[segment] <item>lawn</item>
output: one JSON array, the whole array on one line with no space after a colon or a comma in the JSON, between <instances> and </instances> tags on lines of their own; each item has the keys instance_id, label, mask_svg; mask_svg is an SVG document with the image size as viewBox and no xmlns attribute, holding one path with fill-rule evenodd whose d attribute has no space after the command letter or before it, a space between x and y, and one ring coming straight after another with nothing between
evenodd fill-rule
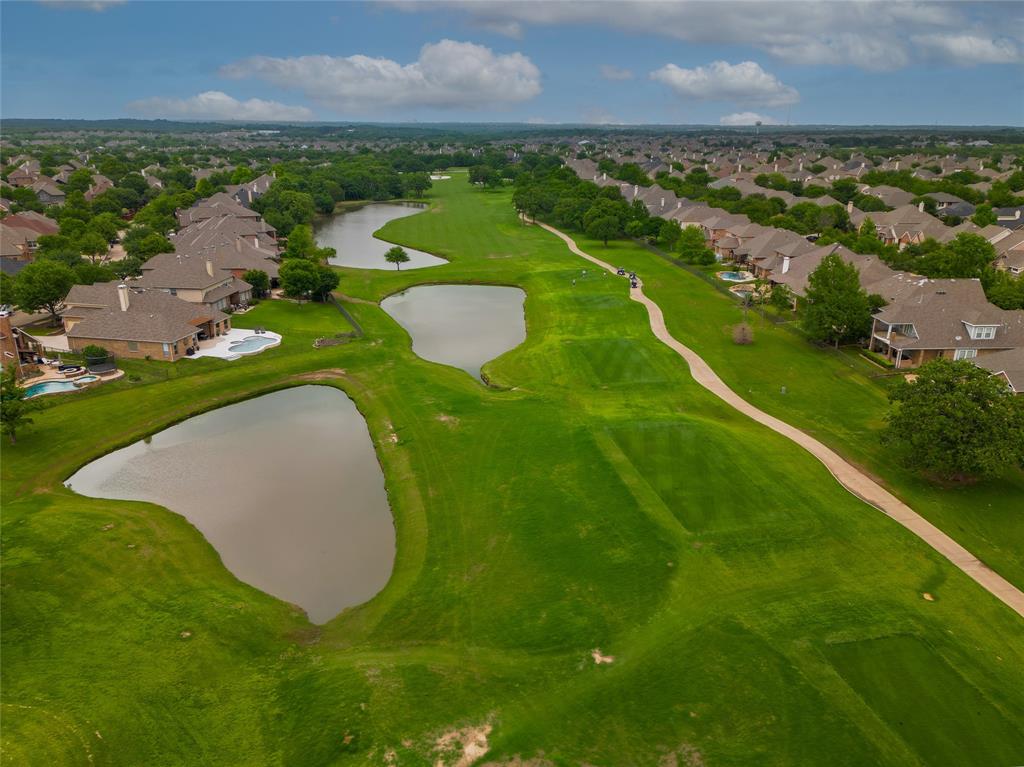
<instances>
[{"instance_id":1,"label":"lawn","mask_svg":"<svg viewBox=\"0 0 1024 767\"><path fill-rule=\"evenodd\" d=\"M762 319L752 311L747 316L754 329L754 344L738 347L732 340L731 327L743 319L738 301L713 289L699 278L632 243L620 241L607 245L578 236L577 241L586 252L636 271L643 277L645 293L661 305L671 334L702 356L729 386L754 405L810 433L871 474L920 513L1017 586L1024 587L1024 472L1014 470L1001 479L963 486L941 487L895 465L882 448L879 439L888 405L886 394L889 372L854 354L816 348L798 334Z\"/></svg>"},{"instance_id":2,"label":"lawn","mask_svg":"<svg viewBox=\"0 0 1024 767\"><path fill-rule=\"evenodd\" d=\"M986 764L1024 761L1024 633L1018 617L902 528L846 493L811 456L727 407L691 381L684 363L650 334L644 309L628 299L625 281L590 271L553 236L517 222L506 191L484 193L458 177L434 185L431 210L387 225L386 238L451 258L449 265L402 272L343 271L341 289L366 335L341 346L313 350L312 339L349 329L334 307L265 301L243 320L284 334L283 346L243 360L126 364L133 378L54 401L3 455L3 764L435 765L438 738L457 729L490 726L488 760L542 757L553 764L860 765ZM395 573L379 596L317 628L295 609L233 579L207 542L184 519L156 506L78 497L59 484L84 462L190 415L280 387L304 383L319 370L322 383L345 389L367 419L386 477L399 542ZM484 367L498 388L486 388L463 372L416 358L406 333L374 304L410 284L447 281L518 285L527 290L527 341ZM923 702L908 733L902 689ZM590 654L597 648L615 662L597 665ZM289 460L267 444L268 460ZM826 384L807 382L827 398Z\"/></svg>"}]
</instances>

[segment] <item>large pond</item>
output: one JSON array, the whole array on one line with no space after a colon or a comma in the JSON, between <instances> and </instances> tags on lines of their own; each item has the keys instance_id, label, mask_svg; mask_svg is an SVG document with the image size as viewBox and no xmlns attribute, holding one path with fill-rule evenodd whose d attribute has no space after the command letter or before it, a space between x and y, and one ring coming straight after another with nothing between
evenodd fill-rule
<instances>
[{"instance_id":1,"label":"large pond","mask_svg":"<svg viewBox=\"0 0 1024 767\"><path fill-rule=\"evenodd\" d=\"M150 501L183 515L202 532L220 554L226 567L243 581L304 609L314 623L324 623L347 607L362 603L381 590L390 576L395 556L395 533L382 474L364 419L344 392L326 386L305 386L277 392L202 414L88 464L66 482L76 492L90 497Z\"/></svg>"},{"instance_id":2,"label":"large pond","mask_svg":"<svg viewBox=\"0 0 1024 767\"><path fill-rule=\"evenodd\" d=\"M385 299L381 304L382 308L410 333L413 351L422 358L460 368L478 378L483 364L522 343L526 336L524 308L525 294L520 288L488 286L445 285L416 286Z\"/></svg>"},{"instance_id":3,"label":"large pond","mask_svg":"<svg viewBox=\"0 0 1024 767\"><path fill-rule=\"evenodd\" d=\"M375 203L335 215L316 227L315 236L319 246L336 248L336 256L330 259L332 265L370 269L395 269L395 266L385 261L384 255L394 244L374 237L374 233L390 221L419 213L425 209L425 205L388 203ZM412 269L444 264L446 260L422 251L403 246L411 261L401 265L401 269Z\"/></svg>"}]
</instances>

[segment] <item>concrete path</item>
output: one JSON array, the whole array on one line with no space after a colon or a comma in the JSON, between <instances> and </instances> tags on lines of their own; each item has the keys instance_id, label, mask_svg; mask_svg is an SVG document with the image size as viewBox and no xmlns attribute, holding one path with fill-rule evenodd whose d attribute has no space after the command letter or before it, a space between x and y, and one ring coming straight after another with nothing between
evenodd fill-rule
<instances>
[{"instance_id":1,"label":"concrete path","mask_svg":"<svg viewBox=\"0 0 1024 767\"><path fill-rule=\"evenodd\" d=\"M798 444L822 462L840 484L853 494L887 515L912 532L1024 618L1024 592L982 563L967 550L865 474L813 437L748 403L729 388L700 356L674 338L668 331L661 308L643 293L641 286L630 290L630 298L645 306L649 314L651 328L656 337L685 359L695 381L737 410ZM572 252L615 274L616 268L580 250L570 237L549 225L538 222L539 226L561 238Z\"/></svg>"}]
</instances>

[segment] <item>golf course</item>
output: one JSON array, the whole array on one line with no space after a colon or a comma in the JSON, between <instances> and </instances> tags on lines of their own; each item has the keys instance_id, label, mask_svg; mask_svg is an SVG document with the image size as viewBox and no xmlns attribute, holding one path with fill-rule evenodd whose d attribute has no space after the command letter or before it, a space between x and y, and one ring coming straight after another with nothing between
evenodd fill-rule
<instances>
[{"instance_id":1,"label":"golf course","mask_svg":"<svg viewBox=\"0 0 1024 767\"><path fill-rule=\"evenodd\" d=\"M342 268L337 297L362 332L345 343L314 348L314 340L354 330L334 304L265 300L235 323L281 333L282 345L240 360L120 361L125 378L70 395L53 396L3 456L3 765L643 765L686 767L816 765L1001 766L1024 764L1024 620L920 539L843 488L820 462L792 442L741 414L693 381L685 361L653 336L645 309L629 298L629 283L575 256L558 237L518 218L508 189L483 190L456 172L432 185L426 211L389 222L380 237L448 260L444 265L396 271ZM198 414L286 388L313 385L340 388L363 415L381 467L395 529L395 566L383 591L324 623L232 576L213 547L186 518L154 504L79 496L62 484L85 464ZM1024 588L1024 479L1020 473L961 487L940 487L889 463L877 440L886 410L886 390L863 358L813 347L794 332L753 317L754 343L734 345L730 329L741 317L735 301L639 244L576 239L593 256L638 272L674 336L702 356L732 389L752 404L816 437L869 475L1015 585ZM525 291L526 341L483 365L480 377L417 357L409 334L379 303L415 285L503 285ZM268 464L292 458L268 439L260 459ZM328 473L338 505L346 504L345 486Z\"/></svg>"}]
</instances>

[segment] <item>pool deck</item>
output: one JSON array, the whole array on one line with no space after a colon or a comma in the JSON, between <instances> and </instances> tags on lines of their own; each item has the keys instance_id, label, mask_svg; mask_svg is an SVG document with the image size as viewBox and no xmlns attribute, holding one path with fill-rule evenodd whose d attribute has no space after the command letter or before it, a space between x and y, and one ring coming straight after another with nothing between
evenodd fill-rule
<instances>
[{"instance_id":1,"label":"pool deck","mask_svg":"<svg viewBox=\"0 0 1024 767\"><path fill-rule=\"evenodd\" d=\"M229 333L199 342L199 348L195 354L185 359L196 359L204 357L211 357L229 360L236 360L244 356L249 356L279 345L282 339L281 335L270 331L266 331L258 336L272 339L275 343L267 345L257 351L244 354L233 353L229 351L230 345L242 341L251 336L257 335L254 329L232 328Z\"/></svg>"}]
</instances>

